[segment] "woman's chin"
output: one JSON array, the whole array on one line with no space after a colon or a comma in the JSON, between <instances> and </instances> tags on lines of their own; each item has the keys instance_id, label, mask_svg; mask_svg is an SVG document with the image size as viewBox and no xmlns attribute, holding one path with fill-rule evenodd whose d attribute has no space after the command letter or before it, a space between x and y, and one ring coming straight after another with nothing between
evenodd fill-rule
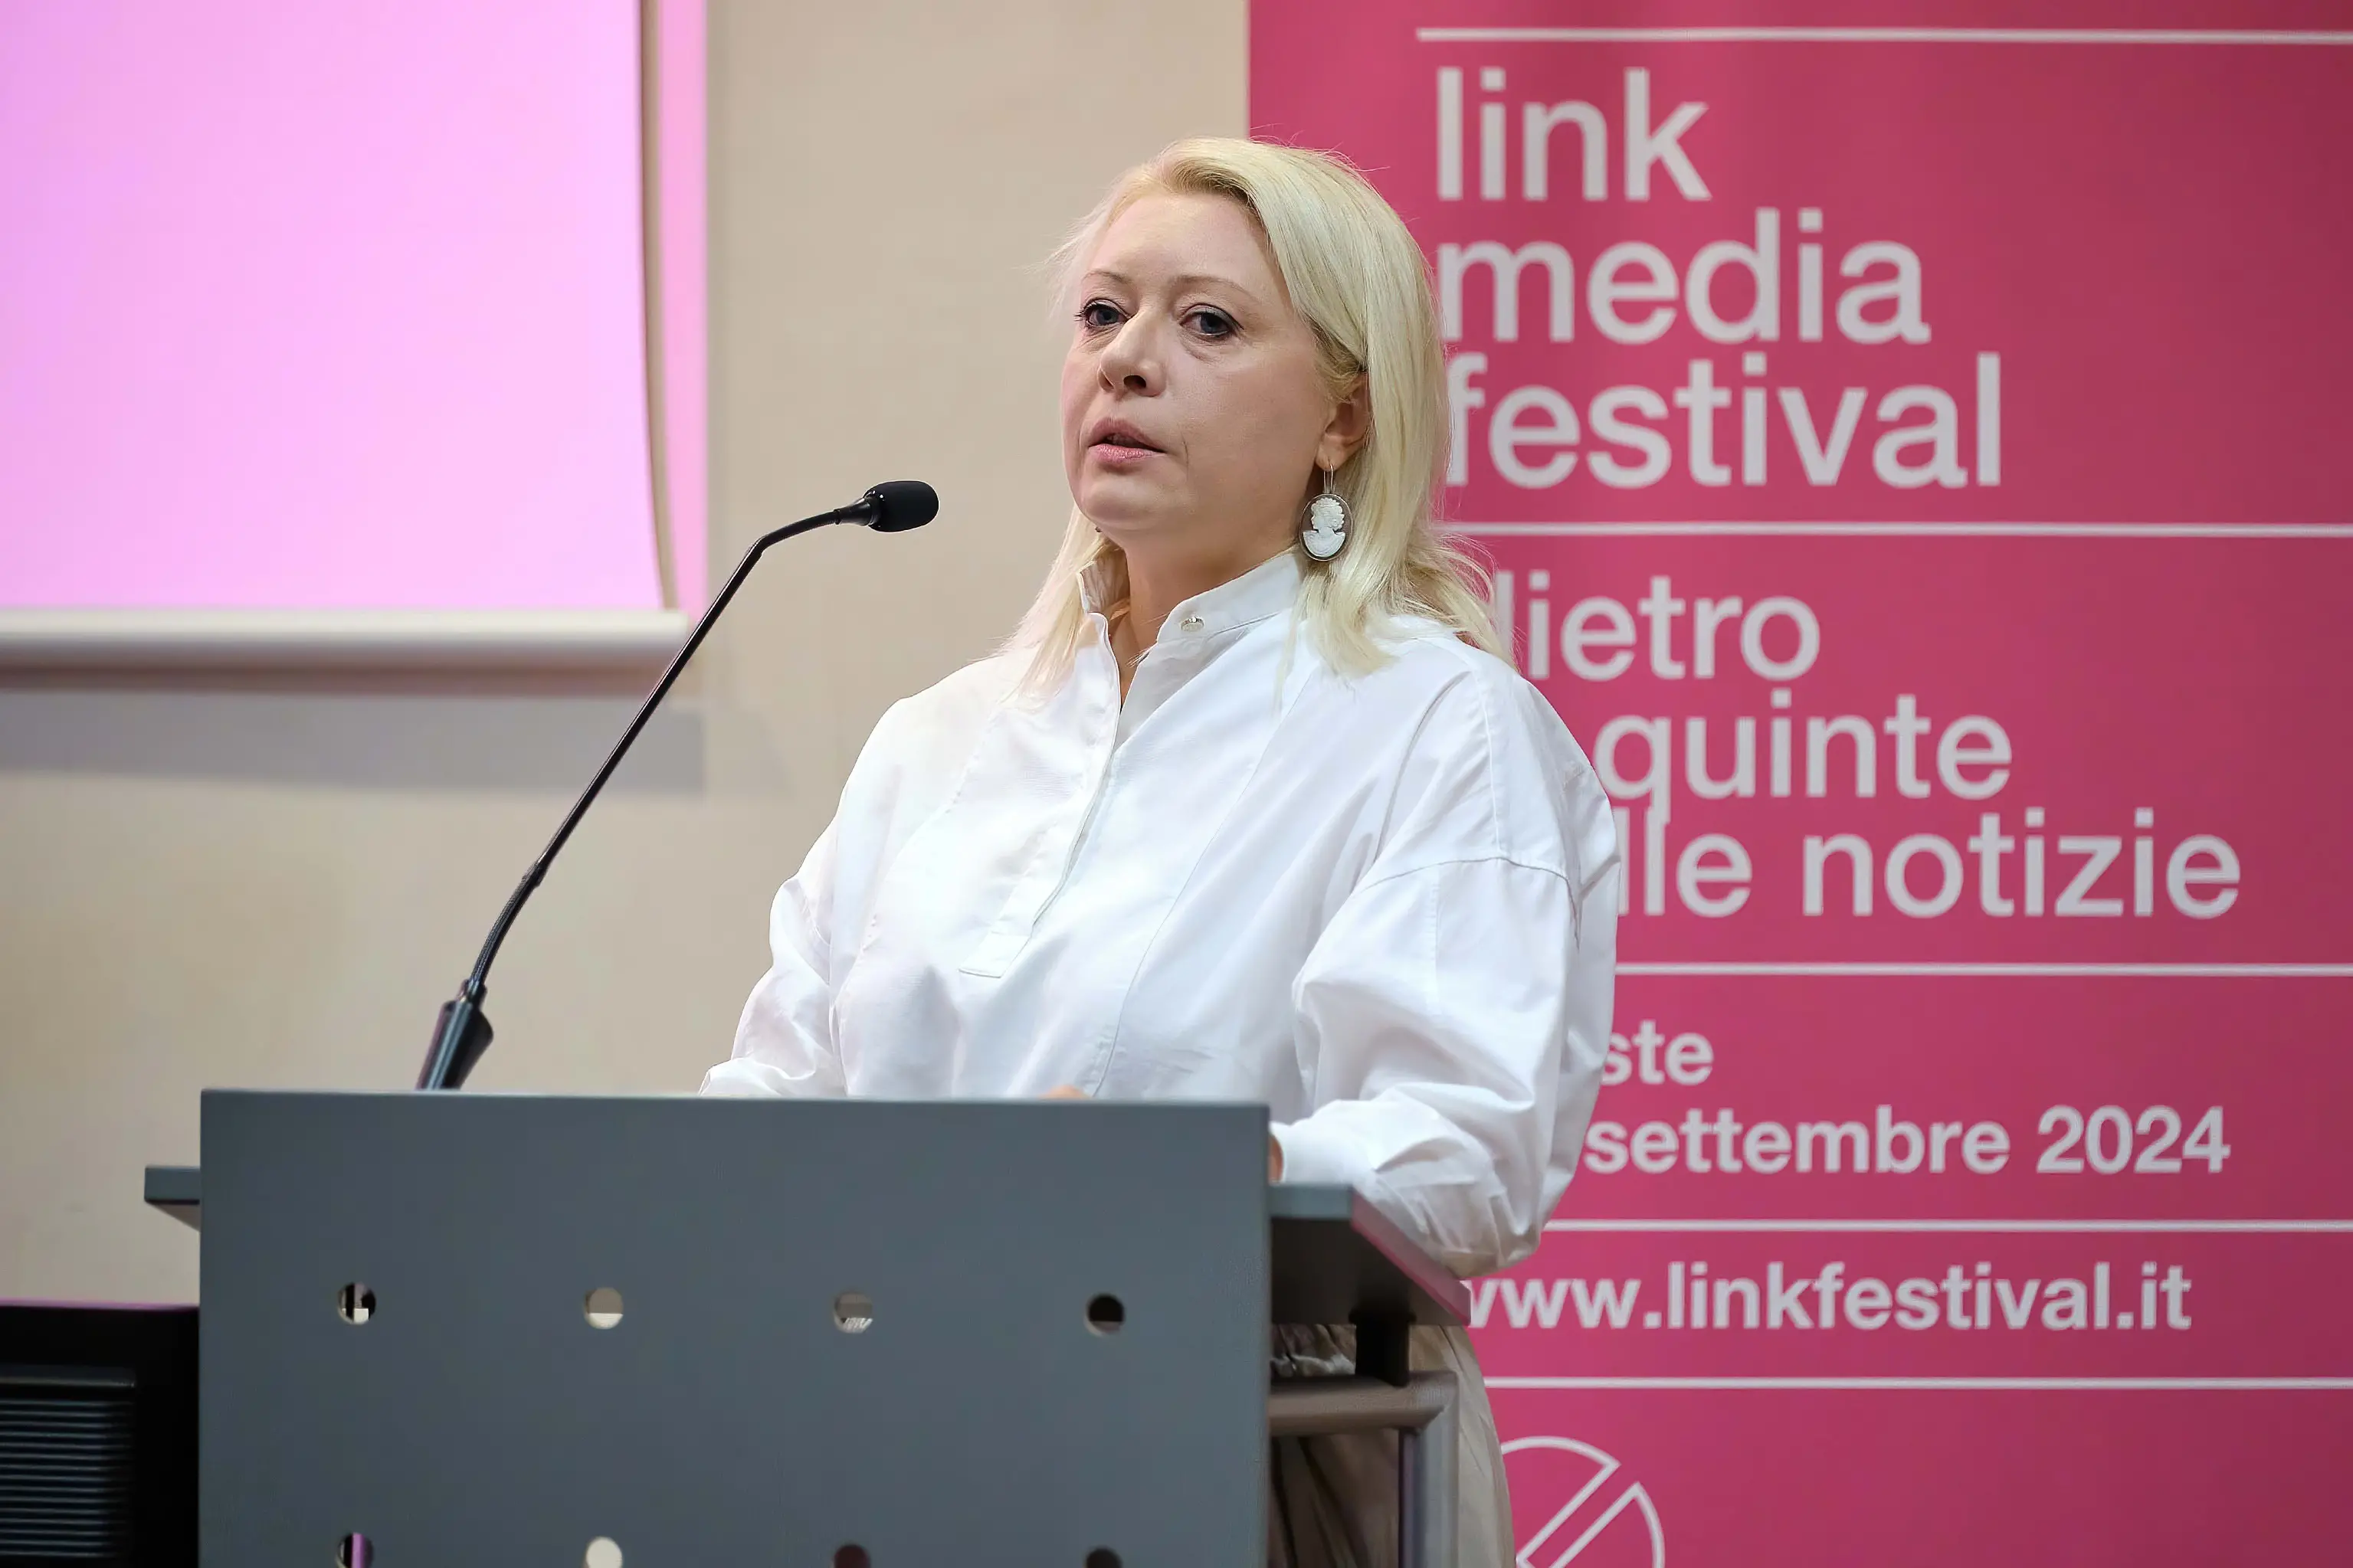
<instances>
[{"instance_id":1,"label":"woman's chin","mask_svg":"<svg viewBox=\"0 0 2353 1568\"><path fill-rule=\"evenodd\" d=\"M1124 477L1109 480L1097 479L1079 487L1075 498L1079 510L1103 534L1123 544L1131 537L1146 537L1180 527L1183 512L1176 499L1157 492L1157 487L1135 483Z\"/></svg>"}]
</instances>

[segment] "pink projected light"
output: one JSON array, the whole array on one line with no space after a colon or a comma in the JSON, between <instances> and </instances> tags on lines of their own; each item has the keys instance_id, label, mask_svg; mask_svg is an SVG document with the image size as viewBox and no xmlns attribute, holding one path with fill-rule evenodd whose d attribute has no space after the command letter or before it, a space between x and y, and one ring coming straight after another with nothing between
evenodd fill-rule
<instances>
[{"instance_id":1,"label":"pink projected light","mask_svg":"<svg viewBox=\"0 0 2353 1568\"><path fill-rule=\"evenodd\" d=\"M512 0L494 7L442 0L312 7L240 1L42 0L9 8L0 56L0 199L13 220L0 256L0 463L10 494L0 521L0 610L661 611L649 456L638 7L627 0ZM665 5L660 32L666 398L672 534L683 595L701 594L702 534L701 5Z\"/></svg>"}]
</instances>

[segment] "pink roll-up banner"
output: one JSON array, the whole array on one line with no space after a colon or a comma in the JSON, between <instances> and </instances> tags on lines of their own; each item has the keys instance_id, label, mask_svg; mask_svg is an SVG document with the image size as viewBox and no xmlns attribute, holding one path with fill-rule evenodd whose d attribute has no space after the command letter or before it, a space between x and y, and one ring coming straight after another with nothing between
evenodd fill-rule
<instances>
[{"instance_id":1,"label":"pink roll-up banner","mask_svg":"<svg viewBox=\"0 0 2353 1568\"><path fill-rule=\"evenodd\" d=\"M1433 266L1448 342L1454 445L1444 509L1488 553L1520 666L1564 713L1618 802L1627 878L1611 1065L1577 1175L1535 1258L1475 1288L1477 1341L1505 1438L1521 1563L2313 1563L2353 1557L2353 1171L2336 1115L2353 1097L2353 832L2341 799L2353 691L2347 364L2353 363L2353 36L2341 5L1958 3L1923 19L1894 5L1258 0L1251 23L1254 132L1348 154L1407 217Z\"/></svg>"}]
</instances>

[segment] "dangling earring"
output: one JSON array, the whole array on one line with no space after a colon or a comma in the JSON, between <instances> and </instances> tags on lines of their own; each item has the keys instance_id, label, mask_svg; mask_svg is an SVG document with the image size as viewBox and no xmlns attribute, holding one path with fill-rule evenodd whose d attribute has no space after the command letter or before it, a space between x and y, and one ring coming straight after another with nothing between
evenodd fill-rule
<instances>
[{"instance_id":1,"label":"dangling earring","mask_svg":"<svg viewBox=\"0 0 2353 1568\"><path fill-rule=\"evenodd\" d=\"M1332 487L1332 470L1324 468L1324 489L1307 506L1300 541L1309 555L1320 562L1328 562L1339 554L1346 543L1349 517L1345 500Z\"/></svg>"}]
</instances>

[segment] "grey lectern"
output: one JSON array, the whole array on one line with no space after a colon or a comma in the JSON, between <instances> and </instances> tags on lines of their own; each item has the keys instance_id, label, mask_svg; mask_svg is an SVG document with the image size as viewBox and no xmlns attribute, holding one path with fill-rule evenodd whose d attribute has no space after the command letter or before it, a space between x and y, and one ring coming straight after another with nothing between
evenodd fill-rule
<instances>
[{"instance_id":1,"label":"grey lectern","mask_svg":"<svg viewBox=\"0 0 2353 1568\"><path fill-rule=\"evenodd\" d=\"M1405 1326L1461 1317L1463 1289L1345 1189L1267 1188L1265 1110L1239 1105L828 1102L208 1091L204 1098L202 1175L149 1172L150 1197L202 1224L200 1544L209 1568L495 1563L1051 1564L1183 1568L1262 1563L1268 1433L1398 1428L1407 1563L1452 1562L1453 1380L1404 1372ZM1367 1375L1268 1387L1269 1322L1354 1320Z\"/></svg>"}]
</instances>

